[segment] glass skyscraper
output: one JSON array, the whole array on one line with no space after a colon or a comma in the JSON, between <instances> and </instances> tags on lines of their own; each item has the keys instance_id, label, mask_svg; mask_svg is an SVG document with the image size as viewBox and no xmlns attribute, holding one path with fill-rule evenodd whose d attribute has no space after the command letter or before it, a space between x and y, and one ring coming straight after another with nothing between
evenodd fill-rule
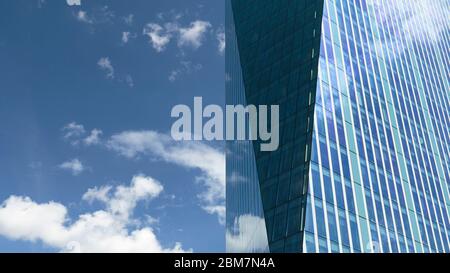
<instances>
[{"instance_id":1,"label":"glass skyscraper","mask_svg":"<svg viewBox=\"0 0 450 273\"><path fill-rule=\"evenodd\" d=\"M226 91L228 103L280 105L280 145L276 152L260 152L258 142L227 142L227 250L235 252L450 252L450 242L450 23L450 1L401 0L228 0L227 7Z\"/></svg>"}]
</instances>

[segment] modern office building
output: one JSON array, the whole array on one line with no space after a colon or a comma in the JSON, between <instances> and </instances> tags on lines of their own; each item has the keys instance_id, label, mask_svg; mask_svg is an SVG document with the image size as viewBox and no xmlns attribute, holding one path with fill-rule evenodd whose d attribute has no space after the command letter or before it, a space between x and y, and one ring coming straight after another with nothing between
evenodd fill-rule
<instances>
[{"instance_id":1,"label":"modern office building","mask_svg":"<svg viewBox=\"0 0 450 273\"><path fill-rule=\"evenodd\" d=\"M227 142L227 251L235 252L450 252L450 19L450 1L366 0L228 0L226 30L226 82L227 104L280 105L280 144L277 151L261 152L257 141Z\"/></svg>"}]
</instances>

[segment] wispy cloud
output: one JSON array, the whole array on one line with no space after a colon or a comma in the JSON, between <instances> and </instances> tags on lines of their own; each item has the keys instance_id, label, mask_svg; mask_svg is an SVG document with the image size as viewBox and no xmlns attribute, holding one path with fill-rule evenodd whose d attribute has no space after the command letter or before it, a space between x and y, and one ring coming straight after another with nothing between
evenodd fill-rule
<instances>
[{"instance_id":1,"label":"wispy cloud","mask_svg":"<svg viewBox=\"0 0 450 273\"><path fill-rule=\"evenodd\" d=\"M67 5L72 6L80 6L81 4L81 0L66 0Z\"/></svg>"},{"instance_id":2,"label":"wispy cloud","mask_svg":"<svg viewBox=\"0 0 450 273\"><path fill-rule=\"evenodd\" d=\"M46 4L46 0L37 0L37 4L38 8L41 8Z\"/></svg>"},{"instance_id":3,"label":"wispy cloud","mask_svg":"<svg viewBox=\"0 0 450 273\"><path fill-rule=\"evenodd\" d=\"M169 81L173 82L175 81L181 76L185 74L190 74L193 72L198 71L202 69L202 65L200 64L192 64L192 62L188 61L181 61L179 67L173 70L169 73L169 78L168 76Z\"/></svg>"},{"instance_id":4,"label":"wispy cloud","mask_svg":"<svg viewBox=\"0 0 450 273\"><path fill-rule=\"evenodd\" d=\"M122 32L122 37L121 39L124 44L128 43L130 36L131 33L127 31L126 32Z\"/></svg>"},{"instance_id":5,"label":"wispy cloud","mask_svg":"<svg viewBox=\"0 0 450 273\"><path fill-rule=\"evenodd\" d=\"M130 33L132 32L124 31L126 32L122 32L122 38L121 36L122 43L126 44L127 43L129 42L130 38L134 38L135 36Z\"/></svg>"},{"instance_id":6,"label":"wispy cloud","mask_svg":"<svg viewBox=\"0 0 450 273\"><path fill-rule=\"evenodd\" d=\"M93 19L89 16L87 12L82 10L79 10L76 14L76 16L77 20L84 23L91 24L93 23Z\"/></svg>"},{"instance_id":7,"label":"wispy cloud","mask_svg":"<svg viewBox=\"0 0 450 273\"><path fill-rule=\"evenodd\" d=\"M129 26L133 25L134 19L134 14L130 14L124 17L123 18L124 23Z\"/></svg>"},{"instance_id":8,"label":"wispy cloud","mask_svg":"<svg viewBox=\"0 0 450 273\"><path fill-rule=\"evenodd\" d=\"M114 68L109 58L110 57L103 57L98 60L97 64L100 68L102 70L106 72L106 77L109 79L114 79Z\"/></svg>"},{"instance_id":9,"label":"wispy cloud","mask_svg":"<svg viewBox=\"0 0 450 273\"><path fill-rule=\"evenodd\" d=\"M75 122L72 122L66 125L61 129L63 133L63 138L67 141L69 141L72 145L76 145L79 144L79 139L85 132L84 126Z\"/></svg>"},{"instance_id":10,"label":"wispy cloud","mask_svg":"<svg viewBox=\"0 0 450 273\"><path fill-rule=\"evenodd\" d=\"M89 13L85 10L78 10L78 12L74 13L76 19L81 22L84 23L88 24L92 27L96 24L98 24L113 23L115 16L115 12L111 10L110 9L107 5L101 7L90 10L89 9Z\"/></svg>"},{"instance_id":11,"label":"wispy cloud","mask_svg":"<svg viewBox=\"0 0 450 273\"><path fill-rule=\"evenodd\" d=\"M199 142L190 141L182 142L173 141L169 136L152 131L127 131L112 136L107 143L108 148L128 158L137 158L141 156L148 156L174 164L189 168L201 170L201 175L196 177L196 181L204 186L205 190L199 194L202 208L210 214L217 214L221 223L224 223L225 211L225 158L224 153L220 150Z\"/></svg>"},{"instance_id":12,"label":"wispy cloud","mask_svg":"<svg viewBox=\"0 0 450 273\"><path fill-rule=\"evenodd\" d=\"M104 133L100 130L95 128L90 131L89 135L86 135L86 131L84 125L80 124L76 122L72 122L65 125L61 130L63 134L63 139L71 144L71 145L76 146L82 144L88 146L94 145L102 143L101 142L100 136Z\"/></svg>"},{"instance_id":13,"label":"wispy cloud","mask_svg":"<svg viewBox=\"0 0 450 273\"><path fill-rule=\"evenodd\" d=\"M11 196L0 205L0 235L10 239L31 242L41 241L44 245L55 248L63 252L185 252L180 243L175 243L174 247L163 247L151 227L131 228L136 219L133 218L133 213L139 201L152 200L158 197L163 190L162 184L150 177L143 175L137 175L132 178L130 185L108 186L87 190L82 199L90 202L99 201L105 209L79 215L77 220L73 221L69 218L68 210L63 204L51 201L47 203L37 203L28 197L18 196Z\"/></svg>"},{"instance_id":14,"label":"wispy cloud","mask_svg":"<svg viewBox=\"0 0 450 273\"><path fill-rule=\"evenodd\" d=\"M223 28L219 28L217 32L216 33L216 38L218 42L218 50L221 55L223 55L225 51L226 41L225 36L225 32Z\"/></svg>"},{"instance_id":15,"label":"wispy cloud","mask_svg":"<svg viewBox=\"0 0 450 273\"><path fill-rule=\"evenodd\" d=\"M103 133L101 130L97 129L93 129L90 134L90 135L83 139L84 144L88 145L87 146L99 144L101 140L100 141L100 137Z\"/></svg>"},{"instance_id":16,"label":"wispy cloud","mask_svg":"<svg viewBox=\"0 0 450 273\"><path fill-rule=\"evenodd\" d=\"M134 87L134 81L132 76L130 75L126 75L125 78L125 82L130 88Z\"/></svg>"},{"instance_id":17,"label":"wispy cloud","mask_svg":"<svg viewBox=\"0 0 450 273\"><path fill-rule=\"evenodd\" d=\"M76 176L82 173L86 169L85 167L79 159L76 158L69 161L64 162L58 166L60 167L58 168L69 171L73 174L72 175Z\"/></svg>"},{"instance_id":18,"label":"wispy cloud","mask_svg":"<svg viewBox=\"0 0 450 273\"><path fill-rule=\"evenodd\" d=\"M387 47L394 57L398 56L406 51L408 46L406 43L413 42L430 42L434 43L440 41L444 38L443 34L450 29L450 9L448 9L448 1L442 0L429 1L423 0L412 1L406 0L385 1L383 2L371 0L366 3L374 8L377 14L377 23L379 27L391 31L390 37L374 41L374 45L381 55L381 50Z\"/></svg>"},{"instance_id":19,"label":"wispy cloud","mask_svg":"<svg viewBox=\"0 0 450 273\"><path fill-rule=\"evenodd\" d=\"M101 57L97 62L97 66L98 66L100 70L104 71L107 79L112 80L119 83L125 84L130 88L134 87L134 82L133 77L129 74L124 74L124 72L121 72L119 67L118 73L116 73L116 70L112 63L111 59L108 57Z\"/></svg>"},{"instance_id":20,"label":"wispy cloud","mask_svg":"<svg viewBox=\"0 0 450 273\"><path fill-rule=\"evenodd\" d=\"M241 175L239 172L234 171L232 172L227 177L227 181L230 183L235 183L246 182L247 180L247 178L246 177Z\"/></svg>"},{"instance_id":21,"label":"wispy cloud","mask_svg":"<svg viewBox=\"0 0 450 273\"><path fill-rule=\"evenodd\" d=\"M194 49L198 49L203 43L205 39L205 35L208 29L211 28L211 24L208 21L197 20L192 22L188 26L184 27L180 26L179 22L175 21L163 23L164 24L153 23L149 23L145 26L143 30L143 34L149 37L149 41L157 52L162 52L170 42L172 39L176 39L178 47L189 47Z\"/></svg>"}]
</instances>

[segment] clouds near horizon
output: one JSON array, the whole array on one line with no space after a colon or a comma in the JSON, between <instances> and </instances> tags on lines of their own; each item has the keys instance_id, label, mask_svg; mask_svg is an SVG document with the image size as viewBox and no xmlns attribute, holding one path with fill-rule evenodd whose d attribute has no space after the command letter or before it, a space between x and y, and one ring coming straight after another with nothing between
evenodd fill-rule
<instances>
[{"instance_id":1,"label":"clouds near horizon","mask_svg":"<svg viewBox=\"0 0 450 273\"><path fill-rule=\"evenodd\" d=\"M90 201L100 201L104 209L82 214L75 220L71 220L68 215L68 208L60 203L52 201L45 203L38 203L25 196L9 196L0 206L0 234L12 240L17 240L33 242L40 242L49 247L55 248L62 252L185 252L180 243L176 242L173 247L163 247L151 227L133 228L133 212L138 202L157 198L163 190L162 184L150 177L143 175L137 175L132 178L130 185L106 186L99 188L89 189L83 196L83 200Z\"/></svg>"}]
</instances>

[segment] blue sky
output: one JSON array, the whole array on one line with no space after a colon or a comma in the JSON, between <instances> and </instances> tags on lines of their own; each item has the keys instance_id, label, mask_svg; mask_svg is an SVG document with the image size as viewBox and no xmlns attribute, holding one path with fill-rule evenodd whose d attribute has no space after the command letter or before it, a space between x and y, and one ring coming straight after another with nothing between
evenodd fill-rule
<instances>
[{"instance_id":1,"label":"blue sky","mask_svg":"<svg viewBox=\"0 0 450 273\"><path fill-rule=\"evenodd\" d=\"M224 159L222 143L174 142L169 134L173 120L170 116L171 108L178 103L192 105L194 96L202 96L205 104L224 104L224 64L223 47L224 1L197 0L145 1L79 1L7 0L0 3L0 252L13 251L186 251L203 252L224 250Z\"/></svg>"}]
</instances>

